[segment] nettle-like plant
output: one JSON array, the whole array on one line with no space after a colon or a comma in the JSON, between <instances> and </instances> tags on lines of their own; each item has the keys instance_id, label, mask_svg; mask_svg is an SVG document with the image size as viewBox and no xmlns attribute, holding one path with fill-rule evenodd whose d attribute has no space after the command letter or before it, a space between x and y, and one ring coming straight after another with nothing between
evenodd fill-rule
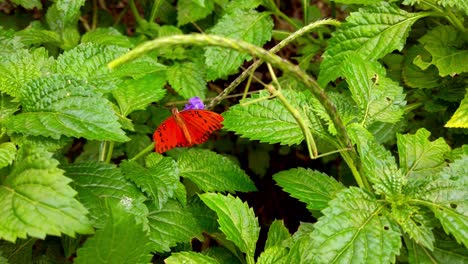
<instances>
[{"instance_id":1,"label":"nettle-like plant","mask_svg":"<svg viewBox=\"0 0 468 264\"><path fill-rule=\"evenodd\" d=\"M318 9L303 2L303 22L286 16L273 1L182 0L178 1L130 1L110 27L104 12L118 6L118 0L100 9L101 1L90 2L57 0L52 3L35 0L10 1L26 8L45 8L45 17L20 30L4 26L0 31L0 121L2 134L0 148L0 262L25 263L44 261L87 263L194 263L463 263L467 261L468 229L468 150L463 139L468 123L468 65L467 2L454 0L426 0L394 2L339 0L350 15L341 23L336 20L316 20ZM239 165L234 154L228 155L233 146L226 132L217 133L218 140L209 140L203 147L173 149L163 155L155 153L151 135L168 113L164 105L198 96L203 99L215 95L207 106L223 112L223 129L253 141L283 145L282 152L294 149L312 158L341 160L339 168L325 172L302 167L278 171L271 177L286 193L304 203L316 223L302 222L292 235L282 220L272 220L265 241L259 241L260 225L253 209L234 193L257 191L255 183ZM258 91L238 102L228 101L228 95L247 79L246 88L256 87ZM122 35L120 21L130 9L138 26L133 37ZM296 46L296 56L292 59L275 54L289 46ZM263 81L253 73L262 63L267 66ZM222 90L218 85L238 72L242 72ZM276 22L296 29L291 33L275 28ZM273 38L278 41L269 51L261 47ZM80 20L86 32L82 36L78 26ZM247 69L240 67L247 61L251 62Z\"/></svg>"}]
</instances>

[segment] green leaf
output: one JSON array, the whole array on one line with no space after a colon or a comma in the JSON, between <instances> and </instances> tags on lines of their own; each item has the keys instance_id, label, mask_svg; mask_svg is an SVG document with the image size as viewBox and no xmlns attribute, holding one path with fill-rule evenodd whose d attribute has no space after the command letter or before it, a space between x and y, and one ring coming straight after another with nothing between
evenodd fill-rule
<instances>
[{"instance_id":1,"label":"green leaf","mask_svg":"<svg viewBox=\"0 0 468 264\"><path fill-rule=\"evenodd\" d=\"M397 166L395 159L388 150L386 150L384 146L376 143L371 134L361 126L356 124L354 124L348 127L352 140L357 145L360 157L361 157L364 174L374 185L373 186L378 194L382 193L392 197L397 197L402 191L402 189L407 180Z\"/></svg>"},{"instance_id":2,"label":"green leaf","mask_svg":"<svg viewBox=\"0 0 468 264\"><path fill-rule=\"evenodd\" d=\"M445 127L454 128L468 128L468 89L467 91L464 98L461 102L459 107L458 108L447 123L446 122Z\"/></svg>"},{"instance_id":3,"label":"green leaf","mask_svg":"<svg viewBox=\"0 0 468 264\"><path fill-rule=\"evenodd\" d=\"M339 193L336 198L329 203L330 206L321 212L325 215L319 219L311 236L314 259L313 263L393 263L400 250L401 244L401 235L397 226L385 215L385 205L380 203L368 194L359 188L352 187Z\"/></svg>"},{"instance_id":4,"label":"green leaf","mask_svg":"<svg viewBox=\"0 0 468 264\"><path fill-rule=\"evenodd\" d=\"M0 238L13 242L18 238L25 238L29 236L44 239L46 235L54 235L59 236L63 234L74 237L76 233L91 234L93 230L86 215L88 211L73 197L77 194L68 184L72 181L63 175L63 171L57 168L58 161L51 158L52 154L38 149L23 147L20 154L11 172L5 179L0 187L0 207L3 211L0 215Z\"/></svg>"},{"instance_id":5,"label":"green leaf","mask_svg":"<svg viewBox=\"0 0 468 264\"><path fill-rule=\"evenodd\" d=\"M432 211L433 211L435 216L439 219L446 233L451 234L454 236L458 243L462 243L466 247L468 247L468 217L449 208L440 206L441 207L431 207ZM467 187L465 184L465 188Z\"/></svg>"},{"instance_id":6,"label":"green leaf","mask_svg":"<svg viewBox=\"0 0 468 264\"><path fill-rule=\"evenodd\" d=\"M427 264L440 263L463 264L468 261L468 252L466 248L460 245L456 242L449 238L444 239L440 238L436 239L435 245L432 251L427 250L427 249L404 236L404 242L408 249L409 263L416 263Z\"/></svg>"},{"instance_id":7,"label":"green leaf","mask_svg":"<svg viewBox=\"0 0 468 264\"><path fill-rule=\"evenodd\" d=\"M430 62L426 62L419 56L415 58L414 63L423 69L425 69L431 65L435 65L439 71L440 76L454 75L459 74L464 72L468 72L468 66L466 62L468 59L468 51L464 47L465 43L463 37L463 33L459 32L451 26L438 26L419 39L419 41L432 56L432 60Z\"/></svg>"},{"instance_id":8,"label":"green leaf","mask_svg":"<svg viewBox=\"0 0 468 264\"><path fill-rule=\"evenodd\" d=\"M91 42L102 45L114 45L129 48L133 47L133 45L129 39L129 38L123 35L116 29L112 27L107 28L97 28L93 30L86 32L81 38L81 42L84 43Z\"/></svg>"},{"instance_id":9,"label":"green leaf","mask_svg":"<svg viewBox=\"0 0 468 264\"><path fill-rule=\"evenodd\" d=\"M164 260L164 263L169 264L178 264L182 263L187 264L220 264L217 260L203 254L195 252L176 252L178 253L174 253L169 257Z\"/></svg>"},{"instance_id":10,"label":"green leaf","mask_svg":"<svg viewBox=\"0 0 468 264\"><path fill-rule=\"evenodd\" d=\"M257 8L257 7L263 3L263 1L261 0L234 0L230 1L225 5L224 10L226 13L230 13L235 11L237 9L248 10Z\"/></svg>"},{"instance_id":11,"label":"green leaf","mask_svg":"<svg viewBox=\"0 0 468 264\"><path fill-rule=\"evenodd\" d=\"M436 67L432 65L425 70L423 70L414 64L413 62L416 57L419 56L426 60L430 59L430 54L424 49L422 45L415 45L408 49L408 50L404 57L403 64L402 73L402 78L405 84L413 88L434 88L440 86L440 78Z\"/></svg>"},{"instance_id":12,"label":"green leaf","mask_svg":"<svg viewBox=\"0 0 468 264\"><path fill-rule=\"evenodd\" d=\"M149 211L144 203L145 198L142 194L134 185L125 179L120 170L113 165L96 163L84 163L80 164L66 165L61 166L66 170L65 174L73 180L73 186L78 192L78 198L90 212L90 217L93 221L93 226L103 228L109 213L105 203L119 202L127 207L127 210L138 218L140 222L147 222L146 217Z\"/></svg>"},{"instance_id":13,"label":"green leaf","mask_svg":"<svg viewBox=\"0 0 468 264\"><path fill-rule=\"evenodd\" d=\"M111 71L107 66L107 63L124 54L127 50L126 48L115 46L104 46L89 42L81 44L70 50L69 50L58 56L56 63L57 73L65 75L71 75L76 78L80 78L87 81L90 85L94 86L96 90L107 92L115 89L119 81L119 80L115 78Z\"/></svg>"},{"instance_id":14,"label":"green leaf","mask_svg":"<svg viewBox=\"0 0 468 264\"><path fill-rule=\"evenodd\" d=\"M200 235L202 231L197 221L189 211L177 202L170 200L163 206L163 208L159 210L152 204L148 206L149 210L148 218L150 230L150 238L154 243L153 250L157 252L166 252L170 251L170 247L174 246L178 243L185 242L189 242L191 239Z\"/></svg>"},{"instance_id":15,"label":"green leaf","mask_svg":"<svg viewBox=\"0 0 468 264\"><path fill-rule=\"evenodd\" d=\"M43 77L30 82L21 89L20 94L20 101L23 108L23 112L17 115L11 117L6 121L5 126L10 132L21 133L28 135L39 136L46 136L58 139L62 135L73 137L83 137L89 139L117 141L125 141L128 139L120 128L117 118L109 102L98 93L94 92L92 88L84 82L67 76L52 75L54 76Z\"/></svg>"},{"instance_id":16,"label":"green leaf","mask_svg":"<svg viewBox=\"0 0 468 264\"><path fill-rule=\"evenodd\" d=\"M0 93L0 122L2 122L8 117L18 110L20 104L12 97L6 94L2 93Z\"/></svg>"},{"instance_id":17,"label":"green leaf","mask_svg":"<svg viewBox=\"0 0 468 264\"><path fill-rule=\"evenodd\" d=\"M223 123L225 129L234 132L239 135L250 139L272 144L277 143L284 145L300 144L304 138L302 131L293 116L283 105L277 98L269 100L264 100L243 106L240 104L235 105L227 111L223 113L225 119ZM327 136L326 130L311 110L315 110L313 96L307 92L298 92L291 90L282 90L281 92L296 109L301 112L301 116L309 122L309 126L316 134ZM266 92L262 92L241 103L248 103L253 100L268 96Z\"/></svg>"},{"instance_id":18,"label":"green leaf","mask_svg":"<svg viewBox=\"0 0 468 264\"><path fill-rule=\"evenodd\" d=\"M344 4L357 4L368 5L377 4L381 2L381 0L333 0L333 2Z\"/></svg>"},{"instance_id":19,"label":"green leaf","mask_svg":"<svg viewBox=\"0 0 468 264\"><path fill-rule=\"evenodd\" d=\"M467 1L449 0L441 0L437 3L445 7L447 6L451 7L455 7L462 11L464 11L467 16L468 14L468 3Z\"/></svg>"},{"instance_id":20,"label":"green leaf","mask_svg":"<svg viewBox=\"0 0 468 264\"><path fill-rule=\"evenodd\" d=\"M153 153L146 157L146 168L142 167L134 161L126 161L121 164L121 168L124 175L131 180L149 196L153 201L156 208L161 209L168 199L174 196L174 192L179 181L178 169L176 163L172 158L166 157Z\"/></svg>"},{"instance_id":21,"label":"green leaf","mask_svg":"<svg viewBox=\"0 0 468 264\"><path fill-rule=\"evenodd\" d=\"M349 52L357 52L365 61L374 61L383 57L394 50L400 50L403 48L411 26L419 19L428 15L428 13L409 13L392 4L387 3L382 1L378 4L373 5L362 8L357 12L353 12L336 32L332 36L328 43L327 49L323 55L323 61L320 67L319 83L323 88L329 82L341 76L340 68L341 63Z\"/></svg>"},{"instance_id":22,"label":"green leaf","mask_svg":"<svg viewBox=\"0 0 468 264\"><path fill-rule=\"evenodd\" d=\"M11 2L16 4L19 5L20 5L26 9L32 9L36 8L38 9L42 9L42 4L40 0L11 0Z\"/></svg>"},{"instance_id":23,"label":"green leaf","mask_svg":"<svg viewBox=\"0 0 468 264\"><path fill-rule=\"evenodd\" d=\"M17 97L20 91L27 82L41 76L50 71L53 59L48 57L47 51L43 48L39 48L31 52L31 51L21 49L5 57L0 60L0 91L8 94L14 97Z\"/></svg>"},{"instance_id":24,"label":"green leaf","mask_svg":"<svg viewBox=\"0 0 468 264\"><path fill-rule=\"evenodd\" d=\"M398 151L400 159L400 167L403 173L411 181L426 179L430 179L434 175L441 171L446 164L444 157L450 150L450 148L442 137L432 142L429 141L430 132L424 128L420 128L414 135L405 134L407 135L397 134L397 139Z\"/></svg>"},{"instance_id":25,"label":"green leaf","mask_svg":"<svg viewBox=\"0 0 468 264\"><path fill-rule=\"evenodd\" d=\"M37 239L30 238L23 240L17 240L15 244L2 240L0 242L0 263L4 264L13 263L31 263L33 257L32 255L33 251L33 247ZM9 259L4 258L5 262L2 262L2 255Z\"/></svg>"},{"instance_id":26,"label":"green leaf","mask_svg":"<svg viewBox=\"0 0 468 264\"><path fill-rule=\"evenodd\" d=\"M288 255L288 251L286 248L278 246L273 246L275 247L266 248L260 255L257 260L256 264L281 264L292 263L290 262L286 262L286 256Z\"/></svg>"},{"instance_id":27,"label":"green leaf","mask_svg":"<svg viewBox=\"0 0 468 264\"><path fill-rule=\"evenodd\" d=\"M188 207L194 218L196 218L200 226L204 232L212 234L213 233L219 233L216 213L204 204L198 196L196 195L189 198Z\"/></svg>"},{"instance_id":28,"label":"green leaf","mask_svg":"<svg viewBox=\"0 0 468 264\"><path fill-rule=\"evenodd\" d=\"M75 25L79 18L81 6L85 4L85 0L70 1L68 0L56 0L52 6L48 8L46 15L46 20L50 28L55 31L59 32L63 32L66 27L71 25Z\"/></svg>"},{"instance_id":29,"label":"green leaf","mask_svg":"<svg viewBox=\"0 0 468 264\"><path fill-rule=\"evenodd\" d=\"M164 86L166 82L166 77L164 72L156 72L158 73L149 74L139 79L129 79L119 84L118 88L111 92L118 103L123 116L127 116L132 112L138 110L144 110L150 103L160 101L166 93Z\"/></svg>"},{"instance_id":30,"label":"green leaf","mask_svg":"<svg viewBox=\"0 0 468 264\"><path fill-rule=\"evenodd\" d=\"M144 77L149 73L165 71L167 67L157 62L156 58L151 57L149 55L145 56L142 56L132 61L119 66L111 71L111 73L115 78L130 77L137 79Z\"/></svg>"},{"instance_id":31,"label":"green leaf","mask_svg":"<svg viewBox=\"0 0 468 264\"><path fill-rule=\"evenodd\" d=\"M182 177L187 178L194 182L202 191L227 191L231 192L238 191L243 192L256 191L256 187L247 174L236 164L229 159L209 150L195 149L191 149L181 154L178 160L178 166Z\"/></svg>"},{"instance_id":32,"label":"green leaf","mask_svg":"<svg viewBox=\"0 0 468 264\"><path fill-rule=\"evenodd\" d=\"M11 165L15 158L17 150L16 147L16 145L10 142L0 143L0 168L7 167L5 166Z\"/></svg>"},{"instance_id":33,"label":"green leaf","mask_svg":"<svg viewBox=\"0 0 468 264\"><path fill-rule=\"evenodd\" d=\"M270 226L269 229L266 242L265 245L265 249L267 249L271 247L280 246L282 245L284 241L290 238L291 238L291 236L288 229L287 228L284 224L283 220L277 220L275 219Z\"/></svg>"},{"instance_id":34,"label":"green leaf","mask_svg":"<svg viewBox=\"0 0 468 264\"><path fill-rule=\"evenodd\" d=\"M218 21L214 27L209 30L209 33L222 36L233 39L238 39L246 41L259 46L264 44L272 37L273 22L268 12L260 13L253 10L247 11L235 10L231 13L227 13ZM229 75L237 72L239 68L246 59L250 59L249 55L240 53L230 49L225 49L217 47L207 47L205 50L205 60L207 67L207 79L210 80L227 77Z\"/></svg>"},{"instance_id":35,"label":"green leaf","mask_svg":"<svg viewBox=\"0 0 468 264\"><path fill-rule=\"evenodd\" d=\"M204 0L203 6L195 1L191 0L181 0L177 2L177 19L179 27L183 25L195 22L208 16L214 9L214 0Z\"/></svg>"},{"instance_id":36,"label":"green leaf","mask_svg":"<svg viewBox=\"0 0 468 264\"><path fill-rule=\"evenodd\" d=\"M358 53L350 53L343 62L341 71L347 82L353 98L360 110L362 120L358 122L368 125L378 121L382 122L395 123L399 121L404 113L403 108L406 104L404 98L403 89L395 82L390 79L385 77L386 74L384 68L377 62L364 60Z\"/></svg>"},{"instance_id":37,"label":"green leaf","mask_svg":"<svg viewBox=\"0 0 468 264\"><path fill-rule=\"evenodd\" d=\"M299 168L295 169L291 169L286 171L282 171L274 175L273 178L279 186L293 197L305 203L306 203L308 210L321 210L328 206L329 201L335 198L336 194L344 188L344 186L333 178L321 172L308 169Z\"/></svg>"},{"instance_id":38,"label":"green leaf","mask_svg":"<svg viewBox=\"0 0 468 264\"><path fill-rule=\"evenodd\" d=\"M235 198L229 194L226 196L220 194L210 193L206 193L199 196L206 205L217 213L218 217L218 222L220 226L220 230L225 234L227 238L231 241L243 252L247 254L247 256L253 257L255 252L256 243L259 236L260 227L253 211L248 205L247 203L243 203L239 198Z\"/></svg>"},{"instance_id":39,"label":"green leaf","mask_svg":"<svg viewBox=\"0 0 468 264\"><path fill-rule=\"evenodd\" d=\"M167 69L167 75L168 81L172 88L180 95L186 99L196 96L198 96L204 100L207 89L206 86L207 84L204 78L205 73L203 68L194 63L185 62L187 63L175 63Z\"/></svg>"},{"instance_id":40,"label":"green leaf","mask_svg":"<svg viewBox=\"0 0 468 264\"><path fill-rule=\"evenodd\" d=\"M59 45L61 42L60 36L55 32L54 31L36 28L26 28L26 29L16 32L16 36L20 37L22 43L29 45L48 43L56 45Z\"/></svg>"},{"instance_id":41,"label":"green leaf","mask_svg":"<svg viewBox=\"0 0 468 264\"><path fill-rule=\"evenodd\" d=\"M150 263L152 256L152 244L146 231L144 231L142 224L135 221L135 217L124 210L120 204L115 205L110 203L108 207L109 209L109 215L103 228L97 231L91 238L87 239L83 246L78 249L76 258L73 262L78 264L83 263Z\"/></svg>"},{"instance_id":42,"label":"green leaf","mask_svg":"<svg viewBox=\"0 0 468 264\"><path fill-rule=\"evenodd\" d=\"M435 239L434 235L432 231L433 227L433 215L428 213L428 209L414 206L409 204L406 200L400 199L401 200L392 204L392 216L397 222L400 226L403 231L411 237L414 241L432 251L434 248L433 244Z\"/></svg>"}]
</instances>

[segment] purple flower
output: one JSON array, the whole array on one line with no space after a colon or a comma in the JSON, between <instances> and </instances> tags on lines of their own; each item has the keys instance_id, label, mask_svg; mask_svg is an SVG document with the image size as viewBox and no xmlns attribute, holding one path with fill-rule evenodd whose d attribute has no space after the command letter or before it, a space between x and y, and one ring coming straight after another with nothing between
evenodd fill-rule
<instances>
[{"instance_id":1,"label":"purple flower","mask_svg":"<svg viewBox=\"0 0 468 264\"><path fill-rule=\"evenodd\" d=\"M201 98L197 96L196 96L194 97L193 97L188 100L188 104L186 104L183 110L188 110L199 109L203 110L205 107L205 106Z\"/></svg>"}]
</instances>

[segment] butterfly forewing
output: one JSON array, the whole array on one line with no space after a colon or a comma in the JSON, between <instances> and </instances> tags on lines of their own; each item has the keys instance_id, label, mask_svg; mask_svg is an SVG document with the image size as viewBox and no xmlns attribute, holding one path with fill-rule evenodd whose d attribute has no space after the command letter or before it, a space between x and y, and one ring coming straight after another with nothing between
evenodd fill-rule
<instances>
[{"instance_id":1,"label":"butterfly forewing","mask_svg":"<svg viewBox=\"0 0 468 264\"><path fill-rule=\"evenodd\" d=\"M183 134L182 130L176 123L173 116L171 116L163 122L157 129L153 135L153 139L155 143L155 148L158 153L162 153L167 151L175 147L179 147L188 146L189 144L187 140Z\"/></svg>"},{"instance_id":2,"label":"butterfly forewing","mask_svg":"<svg viewBox=\"0 0 468 264\"><path fill-rule=\"evenodd\" d=\"M223 127L221 123L224 119L220 114L206 110L187 110L180 112L180 114L184 121L191 136L192 140L194 144L200 144L204 142L208 139L210 134L214 131Z\"/></svg>"}]
</instances>

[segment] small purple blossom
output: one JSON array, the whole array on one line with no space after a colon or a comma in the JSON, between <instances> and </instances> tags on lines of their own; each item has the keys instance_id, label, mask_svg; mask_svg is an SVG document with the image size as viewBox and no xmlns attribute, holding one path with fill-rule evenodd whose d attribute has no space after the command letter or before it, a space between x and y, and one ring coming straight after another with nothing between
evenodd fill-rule
<instances>
[{"instance_id":1,"label":"small purple blossom","mask_svg":"<svg viewBox=\"0 0 468 264\"><path fill-rule=\"evenodd\" d=\"M185 106L183 110L190 110L199 109L203 110L205 107L205 106L201 98L197 96L193 97L188 100L188 104L185 104Z\"/></svg>"}]
</instances>

